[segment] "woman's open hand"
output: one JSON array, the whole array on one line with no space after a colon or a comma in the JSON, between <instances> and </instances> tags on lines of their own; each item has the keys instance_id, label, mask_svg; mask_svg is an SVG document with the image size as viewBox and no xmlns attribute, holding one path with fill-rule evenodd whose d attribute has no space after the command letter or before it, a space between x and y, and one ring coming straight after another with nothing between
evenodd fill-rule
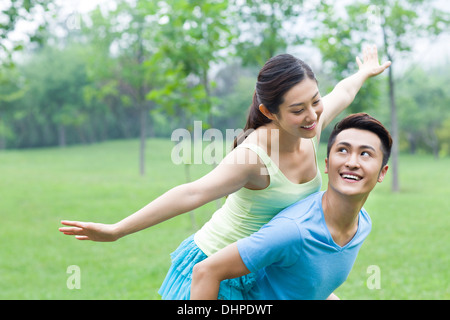
<instances>
[{"instance_id":1,"label":"woman's open hand","mask_svg":"<svg viewBox=\"0 0 450 320\"><path fill-rule=\"evenodd\" d=\"M62 227L58 230L66 235L70 235L75 236L76 239L81 240L88 240L102 242L109 242L116 241L119 237L115 227L115 225L96 223L89 222L69 221L64 220L60 222L68 227Z\"/></svg>"},{"instance_id":2,"label":"woman's open hand","mask_svg":"<svg viewBox=\"0 0 450 320\"><path fill-rule=\"evenodd\" d=\"M359 57L356 57L356 61L359 67L359 71L363 73L368 77L372 77L377 75L381 73L391 65L391 61L386 62L381 65L379 64L377 48L374 44L374 46L368 46L363 49L363 61L361 61Z\"/></svg>"}]
</instances>

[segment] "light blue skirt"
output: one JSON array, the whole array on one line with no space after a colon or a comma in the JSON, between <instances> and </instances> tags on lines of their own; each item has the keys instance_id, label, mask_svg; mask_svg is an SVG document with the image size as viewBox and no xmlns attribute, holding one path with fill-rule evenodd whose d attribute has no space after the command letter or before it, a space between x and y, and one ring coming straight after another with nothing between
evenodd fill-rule
<instances>
[{"instance_id":1,"label":"light blue skirt","mask_svg":"<svg viewBox=\"0 0 450 320\"><path fill-rule=\"evenodd\" d=\"M190 297L190 292L192 277L192 271L195 264L207 258L206 254L197 246L194 240L194 235L192 235L181 243L181 244L171 255L172 264L161 287L158 292L164 300L188 300ZM237 278L225 280L221 282L219 292L218 299L223 300L247 300L247 292L252 287L256 280L255 274L250 274Z\"/></svg>"}]
</instances>

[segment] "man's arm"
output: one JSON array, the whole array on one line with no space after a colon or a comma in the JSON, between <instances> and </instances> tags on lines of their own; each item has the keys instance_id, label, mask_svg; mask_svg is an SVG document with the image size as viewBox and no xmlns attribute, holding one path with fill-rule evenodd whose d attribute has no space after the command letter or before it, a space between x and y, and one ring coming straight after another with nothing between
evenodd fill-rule
<instances>
[{"instance_id":1,"label":"man's arm","mask_svg":"<svg viewBox=\"0 0 450 320\"><path fill-rule=\"evenodd\" d=\"M286 265L290 265L298 259L299 239L299 231L297 226L291 219L281 218L277 216L255 233L228 246L212 255L203 261L194 266L191 287L191 299L217 299L221 280L236 278L256 271L276 263L280 266Z\"/></svg>"},{"instance_id":2,"label":"man's arm","mask_svg":"<svg viewBox=\"0 0 450 320\"><path fill-rule=\"evenodd\" d=\"M193 271L191 289L191 300L210 300L217 299L221 280L228 279L243 276L250 273L243 261L239 253L238 248L236 243L233 243L194 266Z\"/></svg>"}]
</instances>

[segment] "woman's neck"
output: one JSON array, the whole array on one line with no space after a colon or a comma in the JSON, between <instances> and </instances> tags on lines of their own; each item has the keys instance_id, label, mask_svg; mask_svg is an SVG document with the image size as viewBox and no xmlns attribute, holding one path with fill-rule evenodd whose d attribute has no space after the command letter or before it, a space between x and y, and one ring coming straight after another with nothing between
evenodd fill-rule
<instances>
[{"instance_id":1,"label":"woman's neck","mask_svg":"<svg viewBox=\"0 0 450 320\"><path fill-rule=\"evenodd\" d=\"M281 129L272 122L259 128L260 130L258 137L261 142L265 143L269 152L274 148L278 149L279 153L289 153L296 152L300 150L301 138L297 136L294 136Z\"/></svg>"}]
</instances>

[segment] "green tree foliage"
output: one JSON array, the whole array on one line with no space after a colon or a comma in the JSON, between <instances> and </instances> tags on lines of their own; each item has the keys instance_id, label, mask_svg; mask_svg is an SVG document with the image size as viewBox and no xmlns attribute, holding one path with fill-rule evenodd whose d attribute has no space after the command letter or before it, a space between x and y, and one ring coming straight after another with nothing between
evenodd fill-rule
<instances>
[{"instance_id":1,"label":"green tree foliage","mask_svg":"<svg viewBox=\"0 0 450 320\"><path fill-rule=\"evenodd\" d=\"M361 54L364 45L371 37L365 34L356 36L354 30L359 30L359 26L352 14L348 17L342 14L342 7L338 4L333 5L331 1L321 1L317 8L316 14L320 22L316 29L316 35L312 42L321 52L323 63L323 72L333 79L332 84L327 89L327 91L331 90L336 82L355 73L358 69L355 59L358 54L362 59ZM367 81L358 93L354 101L348 108L348 113L372 110L376 109L380 101L380 84L382 80L382 76Z\"/></svg>"},{"instance_id":2,"label":"green tree foliage","mask_svg":"<svg viewBox=\"0 0 450 320\"><path fill-rule=\"evenodd\" d=\"M346 42L352 47L365 41L383 43L379 50L384 52L388 60L392 61L392 65L388 70L388 79L390 114L390 130L394 141L391 159L392 177L392 189L397 192L400 188L398 178L399 126L395 86L397 81L394 77L395 62L411 51L414 41L421 37L436 35L449 28L449 13L441 10L434 6L433 0L416 0L412 1L400 0L375 0L350 3L344 7L341 3L332 5L330 1L323 1L321 10L324 24L332 32L325 32L321 37L319 43L324 43L327 37L331 46L322 45L322 52L329 50L333 43ZM335 8L341 9L341 14L336 14Z\"/></svg>"},{"instance_id":3,"label":"green tree foliage","mask_svg":"<svg viewBox=\"0 0 450 320\"><path fill-rule=\"evenodd\" d=\"M36 12L39 8L43 12L48 11L48 0L17 0L13 1L3 1L0 5L0 105L0 149L6 148L6 140L17 137L11 124L13 120L25 116L23 111L13 110L14 101L16 101L24 95L25 89L23 82L23 78L14 70L15 64L12 57L13 53L24 49L24 40L14 40L10 39L10 34L16 30L16 27L19 22L29 20ZM36 42L41 43L46 26L45 21L38 23L35 31L27 34L29 42Z\"/></svg>"},{"instance_id":4,"label":"green tree foliage","mask_svg":"<svg viewBox=\"0 0 450 320\"><path fill-rule=\"evenodd\" d=\"M450 117L450 111L448 107L450 104L450 94L441 84L450 82L449 72L448 68L441 70L431 69L425 72L422 68L417 67L404 74L399 80L398 87L397 101L399 106L399 113L401 137L405 140L411 153L415 153L419 150L430 152L437 158L439 154L443 155L448 152L448 138L450 135L448 129L448 120Z\"/></svg>"},{"instance_id":5,"label":"green tree foliage","mask_svg":"<svg viewBox=\"0 0 450 320\"><path fill-rule=\"evenodd\" d=\"M16 102L24 96L26 92L26 87L23 78L16 68L3 68L0 72L0 149L6 149L7 141L15 139L16 135L14 128L12 124L24 116L25 112L22 110L15 108Z\"/></svg>"},{"instance_id":6,"label":"green tree foliage","mask_svg":"<svg viewBox=\"0 0 450 320\"><path fill-rule=\"evenodd\" d=\"M366 81L348 112L367 111L386 116L384 122L398 126L398 145L404 146L403 150L432 152L444 156L450 153L448 114L445 107L448 103L448 97L443 84L448 82L444 71L416 68L402 75L396 63L407 59L416 38L439 34L448 27L448 16L426 0L404 1L389 1L375 0L335 2L328 0L306 2L292 1L230 0L225 1L175 0L159 1L121 0L90 12L70 28L66 23L63 36L43 26L30 36L30 41L47 31L48 37L38 48L26 42L11 44L6 40L19 21L33 17L33 13L44 11L47 17L60 17L54 4L45 5L46 1L30 1L18 0L2 3L0 19L0 52L0 58L0 148L19 148L94 142L108 139L141 137L140 173L144 173L145 139L153 134L169 136L176 127L191 128L194 120L202 120L204 125L222 129L242 127L253 93L257 71L266 60L277 53L288 51L296 45L319 48L323 63L316 69L322 90L327 91L338 81L357 70L354 58L366 43L377 43L381 60L392 59L391 73ZM10 63L11 53L25 48L23 58L15 60L16 68ZM389 120L390 104L395 106L396 120Z\"/></svg>"},{"instance_id":7,"label":"green tree foliage","mask_svg":"<svg viewBox=\"0 0 450 320\"><path fill-rule=\"evenodd\" d=\"M170 0L165 2L160 11L160 20L159 50L154 60L148 64L150 72L159 76L161 86L148 94L148 98L155 101L169 113L174 114L180 111L189 117L190 115L210 114L208 121L212 126L211 109L216 102L212 95L212 88L215 84L210 79L210 69L212 64L223 60L227 54L224 50L229 48L234 35L229 23L228 12L228 1Z\"/></svg>"},{"instance_id":8,"label":"green tree foliage","mask_svg":"<svg viewBox=\"0 0 450 320\"><path fill-rule=\"evenodd\" d=\"M240 35L236 42L236 52L241 59L244 65L257 66L261 67L268 59L281 52L285 52L289 45L299 44L307 39L304 35L289 31L296 24L296 20L304 13L303 1L295 0L278 1L276 0L246 0L244 1L233 1L234 9L237 13L236 27L238 28Z\"/></svg>"},{"instance_id":9,"label":"green tree foliage","mask_svg":"<svg viewBox=\"0 0 450 320\"><path fill-rule=\"evenodd\" d=\"M88 57L90 69L94 71L90 73L90 77L99 89L98 94L93 90L88 91L88 97L101 103L108 99L120 104L125 108L129 107L136 110L139 119L140 153L139 168L141 175L145 175L145 164L146 140L148 136L149 124L149 114L154 104L146 99L146 94L154 85L153 77L148 77L145 66L145 61L151 58L155 51L156 44L154 40L158 31L158 25L154 17L158 9L157 4L153 2L139 0L132 2L122 0L117 2L117 7L113 10L105 12L98 8L91 13L92 26L84 30L84 34L90 39L94 51L92 56ZM123 109L118 112L123 113Z\"/></svg>"},{"instance_id":10,"label":"green tree foliage","mask_svg":"<svg viewBox=\"0 0 450 320\"><path fill-rule=\"evenodd\" d=\"M81 140L85 140L84 131L80 129L89 117L89 111L84 103L83 90L87 83L85 67L74 47L61 50L56 48L48 47L31 57L28 62L21 67L23 76L26 80L27 92L17 104L19 108L14 110L15 114L21 114L18 124L18 139L16 143L20 144L22 138L30 145L50 145L56 142L61 146L65 146L67 142L67 127L77 131L80 136Z\"/></svg>"},{"instance_id":11,"label":"green tree foliage","mask_svg":"<svg viewBox=\"0 0 450 320\"><path fill-rule=\"evenodd\" d=\"M9 37L10 33L16 30L16 27L19 22L29 20L34 16L39 8L41 12L48 10L48 6L49 0L16 0L12 1L3 1L0 7L0 57L2 57L2 64L9 64L13 63L11 56L13 52L24 49L24 44L22 41L12 40ZM37 25L35 32L27 35L28 39L32 42L41 42L43 38L43 34L46 27L45 21Z\"/></svg>"}]
</instances>

